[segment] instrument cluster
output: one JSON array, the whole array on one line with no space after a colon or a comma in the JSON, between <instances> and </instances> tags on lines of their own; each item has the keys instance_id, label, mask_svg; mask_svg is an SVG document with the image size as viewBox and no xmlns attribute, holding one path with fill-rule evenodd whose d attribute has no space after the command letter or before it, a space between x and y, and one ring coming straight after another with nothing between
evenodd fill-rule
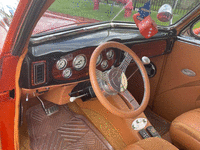
<instances>
[{"instance_id":1,"label":"instrument cluster","mask_svg":"<svg viewBox=\"0 0 200 150\"><path fill-rule=\"evenodd\" d=\"M74 80L81 77L85 77L88 76L89 72L89 61L93 51L94 51L94 47L93 49L89 48L91 49L84 50L80 50L63 56L58 60L55 63L52 70L52 74L54 78L54 79L61 80ZM117 57L116 56L116 50L112 49L106 49L98 56L96 64L97 68L98 69L103 71L110 68L114 63Z\"/></svg>"}]
</instances>

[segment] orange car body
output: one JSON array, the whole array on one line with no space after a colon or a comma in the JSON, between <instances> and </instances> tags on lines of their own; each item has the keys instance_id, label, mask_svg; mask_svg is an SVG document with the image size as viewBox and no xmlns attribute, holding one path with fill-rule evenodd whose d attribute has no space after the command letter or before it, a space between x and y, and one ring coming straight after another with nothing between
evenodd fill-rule
<instances>
[{"instance_id":1,"label":"orange car body","mask_svg":"<svg viewBox=\"0 0 200 150\"><path fill-rule=\"evenodd\" d=\"M13 96L19 88L18 87L18 78L17 73L19 70L17 69L18 65L18 61L21 60L20 56L11 54L14 48L15 50L16 37L20 37L20 30L23 26L24 20L27 16L27 11L32 4L34 0L20 0L8 32L6 32L4 28L0 27L0 86L0 134L2 149L9 150L17 149L18 147L15 136L18 136L16 129L15 131L16 122L14 122L19 120L16 117L16 112L20 112L17 108L19 105L19 103L16 103L16 98L20 96L20 95ZM96 20L85 20L82 18L67 16L61 16L60 14L54 13L48 12L50 11L45 12L48 7L53 3L53 0L48 0L40 11L39 18L42 14L42 18L39 21L37 25L33 23L32 29L30 33L24 42L25 42L25 46L23 48L23 52L26 52L29 40L31 36L37 33L41 33L45 31L53 31L59 28L59 29L63 28L67 26L75 26L78 24L85 24L86 21L95 22L99 22ZM186 22L180 24L179 28L177 28L177 31L180 32L180 29L193 19L189 18ZM54 20L55 23L51 24L51 20ZM38 21L36 18L36 22ZM33 29L35 25L35 29ZM26 53L21 53L24 54Z\"/></svg>"}]
</instances>

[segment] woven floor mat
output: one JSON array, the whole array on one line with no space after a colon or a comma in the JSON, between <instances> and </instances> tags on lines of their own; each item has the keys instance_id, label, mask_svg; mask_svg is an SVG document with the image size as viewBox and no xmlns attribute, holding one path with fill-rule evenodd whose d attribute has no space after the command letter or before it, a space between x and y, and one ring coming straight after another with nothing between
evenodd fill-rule
<instances>
[{"instance_id":1,"label":"woven floor mat","mask_svg":"<svg viewBox=\"0 0 200 150\"><path fill-rule=\"evenodd\" d=\"M33 150L109 150L113 149L111 145L107 142L100 132L87 120L84 116L78 115L71 111L69 109L66 105L62 106L58 106L60 110L51 116L47 116L41 106L42 105L36 105L28 110L26 114L30 139L30 145ZM48 103L44 106L49 107L53 105L52 103Z\"/></svg>"}]
</instances>

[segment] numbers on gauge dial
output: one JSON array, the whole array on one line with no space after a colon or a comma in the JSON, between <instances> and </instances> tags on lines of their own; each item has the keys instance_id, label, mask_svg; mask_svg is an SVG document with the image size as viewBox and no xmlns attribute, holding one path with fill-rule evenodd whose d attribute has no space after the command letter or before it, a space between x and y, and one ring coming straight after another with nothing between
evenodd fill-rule
<instances>
[{"instance_id":1,"label":"numbers on gauge dial","mask_svg":"<svg viewBox=\"0 0 200 150\"><path fill-rule=\"evenodd\" d=\"M58 60L56 64L56 68L59 70L63 70L67 65L67 60L65 59L61 59L59 60Z\"/></svg>"},{"instance_id":2,"label":"numbers on gauge dial","mask_svg":"<svg viewBox=\"0 0 200 150\"><path fill-rule=\"evenodd\" d=\"M75 57L73 61L73 66L75 70L80 70L84 68L86 64L87 61L85 55L79 55Z\"/></svg>"},{"instance_id":3,"label":"numbers on gauge dial","mask_svg":"<svg viewBox=\"0 0 200 150\"><path fill-rule=\"evenodd\" d=\"M112 59L114 55L114 51L113 50L109 50L106 54L108 60Z\"/></svg>"},{"instance_id":4,"label":"numbers on gauge dial","mask_svg":"<svg viewBox=\"0 0 200 150\"><path fill-rule=\"evenodd\" d=\"M108 61L107 60L103 60L101 64L101 68L104 69L106 69L108 66Z\"/></svg>"},{"instance_id":5,"label":"numbers on gauge dial","mask_svg":"<svg viewBox=\"0 0 200 150\"><path fill-rule=\"evenodd\" d=\"M102 59L102 54L100 54L97 59L96 66L97 66L101 63Z\"/></svg>"},{"instance_id":6,"label":"numbers on gauge dial","mask_svg":"<svg viewBox=\"0 0 200 150\"><path fill-rule=\"evenodd\" d=\"M69 68L65 68L67 69L63 70L62 76L67 79L67 78L71 77L72 73L72 70Z\"/></svg>"}]
</instances>

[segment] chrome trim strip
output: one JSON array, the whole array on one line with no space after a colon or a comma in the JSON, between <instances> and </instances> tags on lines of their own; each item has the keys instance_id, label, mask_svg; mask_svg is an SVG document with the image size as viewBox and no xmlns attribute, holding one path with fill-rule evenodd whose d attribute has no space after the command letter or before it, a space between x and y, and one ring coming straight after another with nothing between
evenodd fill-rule
<instances>
[{"instance_id":1,"label":"chrome trim strip","mask_svg":"<svg viewBox=\"0 0 200 150\"><path fill-rule=\"evenodd\" d=\"M33 43L31 44L37 44L51 40L53 40L59 38L61 36L65 37L73 35L79 33L84 33L92 30L92 31L104 29L109 28L121 28L138 29L136 25L136 24L127 23L119 22L112 22L110 23L105 23L97 25L93 25L86 27L79 28L77 29L73 29L57 33L51 34L45 36L37 37L33 37L29 40ZM158 26L158 29L167 30L168 30L169 27Z\"/></svg>"},{"instance_id":2,"label":"chrome trim strip","mask_svg":"<svg viewBox=\"0 0 200 150\"><path fill-rule=\"evenodd\" d=\"M104 23L106 24L102 24L93 26L84 27L76 29L73 29L57 33L44 36L40 37L32 38L30 40L33 44L37 44L43 42L56 39L61 36L65 35L64 37L73 35L78 33L82 33L86 32L90 30L100 30L105 28L109 28L110 27L110 23Z\"/></svg>"},{"instance_id":3,"label":"chrome trim strip","mask_svg":"<svg viewBox=\"0 0 200 150\"><path fill-rule=\"evenodd\" d=\"M181 41L185 43L190 44L197 46L200 46L200 40L192 38L193 37L186 37L188 38L185 37L177 36L178 41Z\"/></svg>"},{"instance_id":4,"label":"chrome trim strip","mask_svg":"<svg viewBox=\"0 0 200 150\"><path fill-rule=\"evenodd\" d=\"M125 23L121 22L122 23L118 22L111 22L110 25L112 28L118 28L122 27L125 28L137 28L136 24L135 24L131 23L133 24L129 23Z\"/></svg>"}]
</instances>

